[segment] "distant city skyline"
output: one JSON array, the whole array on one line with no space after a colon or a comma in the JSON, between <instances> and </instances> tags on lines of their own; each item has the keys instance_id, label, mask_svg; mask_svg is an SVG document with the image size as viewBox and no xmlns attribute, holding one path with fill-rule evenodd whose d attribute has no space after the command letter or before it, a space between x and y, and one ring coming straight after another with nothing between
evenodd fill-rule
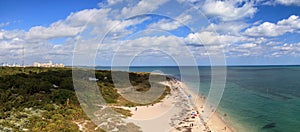
<instances>
[{"instance_id":1,"label":"distant city skyline","mask_svg":"<svg viewBox=\"0 0 300 132\"><path fill-rule=\"evenodd\" d=\"M52 62L50 59L49 62L35 62L31 64L26 64L10 63L0 63L1 64L0 66L7 67L64 67L66 66L62 63L57 64L59 63L52 63Z\"/></svg>"},{"instance_id":2,"label":"distant city skyline","mask_svg":"<svg viewBox=\"0 0 300 132\"><path fill-rule=\"evenodd\" d=\"M132 50L140 50L157 46L156 50L150 50L144 51L137 55L130 65L143 66L161 66L176 65L177 61L169 54L158 51L168 46L173 46L167 49L172 53L183 57L187 53L183 51L183 47L187 47L198 65L210 65L210 58L208 55L212 54L216 51L224 51L227 65L300 65L300 1L296 0L234 0L216 1L206 0L202 1L194 0L181 0L173 1L169 0L153 1L142 1L134 0L129 4L120 0L96 1L98 0L84 1L77 0L73 1L64 0L58 1L46 0L42 2L38 0L23 1L11 0L1 0L0 5L0 42L1 46L0 51L0 64L6 63L13 64L15 63L22 64L22 48L24 45L25 51L25 65L33 64L35 62L46 62L50 60L56 63L62 63L71 67L73 60L73 53L78 53L82 51L74 51L75 45L85 45L87 55L95 60L95 64L85 61L86 58L81 58L82 65L110 66L117 51L125 57L134 55ZM96 35L106 34L108 30L114 28L106 37L103 42L92 40L85 40L91 36L86 35L88 27L95 27L94 30ZM198 15L187 8L192 6L204 16ZM101 43L97 55L92 51ZM146 14L128 19L124 19L136 14ZM177 47L173 43L182 42L184 45ZM199 36L202 41L195 41L195 36ZM127 46L120 48L121 43ZM190 59L182 57L181 59L185 60ZM184 61L182 65L189 64ZM207 54L206 49L211 52ZM167 15L159 15L159 13ZM92 52L88 52L90 48Z\"/></svg>"}]
</instances>

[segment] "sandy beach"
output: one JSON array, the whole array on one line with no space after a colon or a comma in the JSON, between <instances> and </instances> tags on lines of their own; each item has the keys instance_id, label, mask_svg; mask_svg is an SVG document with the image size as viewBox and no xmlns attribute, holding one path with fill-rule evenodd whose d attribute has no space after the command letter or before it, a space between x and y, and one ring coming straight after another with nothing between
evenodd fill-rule
<instances>
[{"instance_id":1,"label":"sandy beach","mask_svg":"<svg viewBox=\"0 0 300 132\"><path fill-rule=\"evenodd\" d=\"M221 117L223 115L219 115L216 111L209 119L206 123L202 120L201 122L202 124L202 125L206 126L206 131L213 131L217 132L222 131L226 131L231 132L235 131L234 129L227 124L226 123ZM189 99L194 101L193 103L191 100L191 102L196 110L198 110L200 113L199 117L201 121L201 118L201 114L204 109L205 105L205 98L202 98L194 92L190 90L187 85L182 82L178 81L177 82L179 86L180 84L180 86L185 93L189 95L192 95L193 99ZM210 108L209 110L211 110ZM225 128L226 126L226 130Z\"/></svg>"},{"instance_id":2,"label":"sandy beach","mask_svg":"<svg viewBox=\"0 0 300 132\"><path fill-rule=\"evenodd\" d=\"M201 114L205 106L205 100L189 89L184 83L174 79L168 82L161 82L165 85L170 86L171 90L171 94L164 99L160 102L152 105L134 107L130 108L126 107L122 107L122 108L130 110L133 115L125 121L132 122L141 127L142 131L146 132L161 131L168 131L172 132L179 131L187 131L197 132L201 131L222 132L228 132L235 131L229 126L228 126L218 113L214 113L208 121L209 122L204 122L203 117L202 119Z\"/></svg>"}]
</instances>

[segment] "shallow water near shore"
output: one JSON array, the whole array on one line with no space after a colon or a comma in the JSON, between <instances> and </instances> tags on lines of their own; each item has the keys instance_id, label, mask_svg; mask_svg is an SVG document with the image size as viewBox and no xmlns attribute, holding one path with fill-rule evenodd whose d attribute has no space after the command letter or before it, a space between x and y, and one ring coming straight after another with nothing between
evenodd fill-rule
<instances>
[{"instance_id":1,"label":"shallow water near shore","mask_svg":"<svg viewBox=\"0 0 300 132\"><path fill-rule=\"evenodd\" d=\"M262 131L267 132L282 131L297 132L300 128L300 80L299 82L300 74L300 66L257 66L247 67L227 67L227 80L225 90L222 99L218 108L218 111L223 118L233 127L240 132L255 132ZM180 78L179 67L130 67L129 71L138 72L151 72L155 70L159 70L167 74ZM199 94L207 95L210 87L210 67L199 67L198 66L201 80ZM193 89L193 73L185 73L192 80L186 83ZM95 67L98 69L110 70L110 67ZM198 87L191 90L197 91ZM183 68L189 68L188 66ZM227 116L224 116L225 112Z\"/></svg>"}]
</instances>

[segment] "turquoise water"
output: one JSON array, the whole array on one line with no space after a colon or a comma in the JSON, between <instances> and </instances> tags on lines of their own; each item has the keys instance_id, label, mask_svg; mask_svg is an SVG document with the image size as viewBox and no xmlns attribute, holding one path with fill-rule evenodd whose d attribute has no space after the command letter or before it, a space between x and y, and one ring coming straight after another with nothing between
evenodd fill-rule
<instances>
[{"instance_id":1,"label":"turquoise water","mask_svg":"<svg viewBox=\"0 0 300 132\"><path fill-rule=\"evenodd\" d=\"M300 132L300 67L296 66L254 66L252 67L227 67L227 80L225 90L220 104L217 111L222 115L226 112L227 116L225 118L229 124L239 131L244 132ZM170 74L179 78L180 74L178 67L131 67L129 71L142 72L150 72L154 70L160 70L167 74ZM200 92L207 95L210 87L210 67L199 67L201 81ZM111 69L108 67L97 67L101 69ZM193 73L185 73L192 78ZM193 86L193 80L188 84Z\"/></svg>"},{"instance_id":2,"label":"turquoise water","mask_svg":"<svg viewBox=\"0 0 300 132\"><path fill-rule=\"evenodd\" d=\"M287 132L285 131L294 132L299 132L300 128L300 67L284 67L229 67L228 70L227 82L222 101L219 107L220 111L229 113L228 114L232 125L241 131L254 131ZM269 124L269 127L265 126Z\"/></svg>"}]
</instances>

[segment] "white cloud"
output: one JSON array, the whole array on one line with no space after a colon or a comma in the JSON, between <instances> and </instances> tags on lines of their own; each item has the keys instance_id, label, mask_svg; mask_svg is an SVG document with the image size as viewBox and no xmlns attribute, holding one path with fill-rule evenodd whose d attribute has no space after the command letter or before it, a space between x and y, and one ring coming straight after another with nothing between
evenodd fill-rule
<instances>
[{"instance_id":1,"label":"white cloud","mask_svg":"<svg viewBox=\"0 0 300 132\"><path fill-rule=\"evenodd\" d=\"M58 38L71 37L75 36L85 29L87 27L93 27L95 31L99 31L97 32L92 32L100 34L99 33L103 34L109 30L112 29L111 33L112 32L125 33L131 33L125 29L129 26L137 24L142 22L146 20L147 18L140 19L120 20L115 20L110 17L110 14L112 10L108 8L103 8L105 9L88 9L80 11L75 13L71 13L65 20L61 20L54 23L47 27L40 26L32 27L27 34L27 38L30 39L49 39Z\"/></svg>"},{"instance_id":2,"label":"white cloud","mask_svg":"<svg viewBox=\"0 0 300 132\"><path fill-rule=\"evenodd\" d=\"M0 23L0 28L6 26L10 25L10 22L3 22L5 23Z\"/></svg>"},{"instance_id":3,"label":"white cloud","mask_svg":"<svg viewBox=\"0 0 300 132\"><path fill-rule=\"evenodd\" d=\"M290 44L286 43L281 45L277 45L270 47L271 53L265 56L270 57L277 57L288 56L299 57L300 55L300 44L299 42L297 43L292 43Z\"/></svg>"},{"instance_id":4,"label":"white cloud","mask_svg":"<svg viewBox=\"0 0 300 132\"><path fill-rule=\"evenodd\" d=\"M0 63L9 62L9 61L13 61L20 64L21 61L20 61L22 50L23 45L25 45L25 43L22 39L24 35L23 32L24 31L13 30L15 31L9 31L1 30L0 33Z\"/></svg>"},{"instance_id":5,"label":"white cloud","mask_svg":"<svg viewBox=\"0 0 300 132\"><path fill-rule=\"evenodd\" d=\"M300 20L299 16L291 15L288 19L284 19L280 21L279 20L276 24L268 22L265 22L260 25L256 26L246 29L245 33L246 35L258 37L261 36L273 37L282 35L289 32L292 33L300 30Z\"/></svg>"},{"instance_id":6,"label":"white cloud","mask_svg":"<svg viewBox=\"0 0 300 132\"><path fill-rule=\"evenodd\" d=\"M286 42L286 44L274 46L273 49L275 49L277 51L295 51L299 52L300 50L300 43L288 44Z\"/></svg>"},{"instance_id":7,"label":"white cloud","mask_svg":"<svg viewBox=\"0 0 300 132\"><path fill-rule=\"evenodd\" d=\"M97 4L99 6L97 7L104 8L109 6L113 6L119 4L123 2L123 0L104 0L102 1Z\"/></svg>"},{"instance_id":8,"label":"white cloud","mask_svg":"<svg viewBox=\"0 0 300 132\"><path fill-rule=\"evenodd\" d=\"M148 19L149 18L135 18L127 20L118 20L111 17L113 9L107 8L103 8L101 9L87 9L76 12L69 15L66 19L55 22L48 26L37 26L30 28L28 32L24 31L13 30L13 31L0 30L0 43L3 45L0 51L2 54L6 53L5 58L3 59L8 59L13 58L9 55L17 56L16 59L20 59L20 51L12 48L17 46L24 45L26 51L25 53L27 57L32 61L37 60L46 61L50 59L59 61L64 62L64 60L71 60L74 45L76 42L76 38L78 38L79 33L87 27L92 27L91 33L105 35L105 33L111 29L111 33L118 36L107 36L111 38L123 36L132 33L126 27L138 24ZM96 40L92 40L90 41L84 41L85 47L95 49L95 45L100 42ZM52 39L56 39L58 38L68 38L67 41L59 45L52 44L49 40ZM17 42L12 42L18 38L21 38L21 40ZM14 53L8 53L6 52L12 52ZM96 41L98 42L91 42Z\"/></svg>"},{"instance_id":9,"label":"white cloud","mask_svg":"<svg viewBox=\"0 0 300 132\"><path fill-rule=\"evenodd\" d=\"M163 19L156 23L154 23L148 26L149 29L155 29L170 30L174 30L181 26L181 24L179 22L170 20L168 19Z\"/></svg>"},{"instance_id":10,"label":"white cloud","mask_svg":"<svg viewBox=\"0 0 300 132\"><path fill-rule=\"evenodd\" d=\"M212 23L204 30L211 31L216 31L218 33L222 34L235 35L239 35L241 30L247 27L248 25L242 22L224 22L217 24Z\"/></svg>"},{"instance_id":11,"label":"white cloud","mask_svg":"<svg viewBox=\"0 0 300 132\"><path fill-rule=\"evenodd\" d=\"M247 17L253 16L258 11L253 1L239 0L209 1L199 3L203 4L203 9L207 15L219 17L216 23L212 23L209 25L201 25L201 30L197 29L198 32L189 34L185 37L165 36L150 36L148 37L142 36L138 38L133 37L132 40L120 41L116 41L129 35L135 35L136 28L134 26L152 18L148 16L122 20L118 19L122 17L146 13L159 9L168 0L158 1L140 1L132 5L123 8L113 9L105 7L100 9L87 9L72 13L65 19L53 23L48 26L36 26L31 28L28 32L17 30L10 31L0 30L0 55L1 53L0 61L11 59L20 59L22 45L25 45L25 56L31 60L39 60L43 61L54 60L65 62L72 59L73 50L75 42L84 48L75 52L88 52L92 57L94 53L89 51L94 51L99 41L93 39L81 40L78 34L86 27L92 27L91 33L105 35L107 31L111 30L110 34L107 34L108 40L104 41L104 45L99 47L103 49L98 54L110 63L111 58L118 48L120 43L126 43L125 47L120 48L118 52L125 56L129 56L137 50L141 50L148 48L157 47L167 49L167 51L181 55L187 54L181 50L184 46L172 45L172 44L181 42L186 44L195 56L209 55L213 53L202 52L204 48L203 45L211 51L219 51L224 50L226 55L230 57L266 55L273 56L296 55L300 53L300 44L282 44L275 39L269 37L282 35L286 33L291 33L300 32L300 17L293 15L276 23L265 22L261 24L260 20L244 31L250 24L240 21ZM173 13L173 17L176 21L165 19L149 24L146 30L153 28L168 30L174 30L183 26L181 23L188 25L196 20L192 13L180 12ZM68 38L63 44L52 44L48 39L63 38ZM159 54L156 50L152 52L147 52L146 56L150 59ZM113 5L121 1L119 0L108 0L108 5ZM200 20L194 23L199 24ZM200 40L195 37L198 36Z\"/></svg>"},{"instance_id":12,"label":"white cloud","mask_svg":"<svg viewBox=\"0 0 300 132\"><path fill-rule=\"evenodd\" d=\"M299 29L300 27L300 20L299 16L293 15L291 15L288 19L284 19L278 22L277 24L280 25L285 26L291 28Z\"/></svg>"},{"instance_id":13,"label":"white cloud","mask_svg":"<svg viewBox=\"0 0 300 132\"><path fill-rule=\"evenodd\" d=\"M40 40L49 39L59 38L70 37L75 36L83 30L85 26L89 26L91 25L95 26L99 25L103 26L103 29L108 29L111 24L115 24L111 20L107 19L110 9L86 9L75 13L71 13L65 20L60 20L51 24L49 27L39 26L32 27L28 32L27 35L27 39L42 39Z\"/></svg>"},{"instance_id":14,"label":"white cloud","mask_svg":"<svg viewBox=\"0 0 300 132\"><path fill-rule=\"evenodd\" d=\"M287 32L288 32L288 30L286 31L281 31L282 27L279 27L275 24L268 22L264 22L264 23L258 26L250 28L245 31L246 34L250 36L278 36L286 33Z\"/></svg>"},{"instance_id":15,"label":"white cloud","mask_svg":"<svg viewBox=\"0 0 300 132\"><path fill-rule=\"evenodd\" d=\"M228 45L230 45L237 42L245 41L249 41L248 38L242 36L224 35L218 34L214 32L208 31L204 31L193 34L190 34L185 38L185 42L195 44L204 44L205 46L214 45L224 45L221 47L224 47Z\"/></svg>"},{"instance_id":16,"label":"white cloud","mask_svg":"<svg viewBox=\"0 0 300 132\"><path fill-rule=\"evenodd\" d=\"M181 3L185 2L189 2L192 3L202 1L200 0L176 0Z\"/></svg>"},{"instance_id":17,"label":"white cloud","mask_svg":"<svg viewBox=\"0 0 300 132\"><path fill-rule=\"evenodd\" d=\"M64 24L59 21L60 22L53 23L49 28L40 26L32 27L27 34L27 38L30 39L46 39L61 38L65 37L74 36L78 34L81 31L81 27L72 27Z\"/></svg>"},{"instance_id":18,"label":"white cloud","mask_svg":"<svg viewBox=\"0 0 300 132\"><path fill-rule=\"evenodd\" d=\"M121 17L126 17L124 18L131 17L138 15L150 13L155 10L160 6L167 2L168 1L170 0L142 0L143 1L139 1L135 6L131 7L126 7L122 8L121 13Z\"/></svg>"},{"instance_id":19,"label":"white cloud","mask_svg":"<svg viewBox=\"0 0 300 132\"><path fill-rule=\"evenodd\" d=\"M222 1L210 0L206 0L206 1L203 6L203 9L204 13L210 16L215 16L219 18L223 21L231 21L238 20L242 19L246 17L251 17L257 12L257 8L253 6L255 6L253 2L250 2L246 0L226 0Z\"/></svg>"},{"instance_id":20,"label":"white cloud","mask_svg":"<svg viewBox=\"0 0 300 132\"><path fill-rule=\"evenodd\" d=\"M111 9L109 8L104 8L102 9L88 9L82 10L78 12L72 13L65 19L65 23L69 24L70 25L75 27L82 26L87 25L85 24L93 25L97 25L106 24L110 22L108 18L111 11Z\"/></svg>"},{"instance_id":21,"label":"white cloud","mask_svg":"<svg viewBox=\"0 0 300 132\"><path fill-rule=\"evenodd\" d=\"M223 50L226 56L229 57L253 56L258 56L263 54L267 52L264 45L270 40L263 37L249 37L239 33L243 26L236 28L236 33L228 33L225 31L231 29L229 28L234 28L235 30L234 26L230 26L226 28L226 24L230 25L228 24L230 23L224 23L220 25L216 25L217 29L215 30L222 30L224 31L220 33L218 32L214 32L213 27L215 24L211 25L199 32L194 34L190 34L185 38L184 39L187 44L192 44L192 46L202 45L211 52L210 54L214 52L218 52Z\"/></svg>"},{"instance_id":22,"label":"white cloud","mask_svg":"<svg viewBox=\"0 0 300 132\"><path fill-rule=\"evenodd\" d=\"M300 6L300 1L298 0L275 0L275 3L286 5L295 5Z\"/></svg>"},{"instance_id":23,"label":"white cloud","mask_svg":"<svg viewBox=\"0 0 300 132\"><path fill-rule=\"evenodd\" d=\"M240 47L245 48L252 48L257 46L257 44L251 43L248 43L240 45Z\"/></svg>"},{"instance_id":24,"label":"white cloud","mask_svg":"<svg viewBox=\"0 0 300 132\"><path fill-rule=\"evenodd\" d=\"M226 50L226 54L230 57L243 57L247 56L245 57L252 56L257 56L264 55L262 54L266 52L263 50L266 50L263 46L254 42L245 42L241 44L236 44L229 46Z\"/></svg>"},{"instance_id":25,"label":"white cloud","mask_svg":"<svg viewBox=\"0 0 300 132\"><path fill-rule=\"evenodd\" d=\"M173 30L177 29L182 26L184 26L190 22L192 18L192 16L184 13L181 14L175 18L173 19L175 20L171 19L163 19L155 23L150 24L148 27L150 29L156 29L169 30Z\"/></svg>"},{"instance_id":26,"label":"white cloud","mask_svg":"<svg viewBox=\"0 0 300 132\"><path fill-rule=\"evenodd\" d=\"M122 0L107 0L108 4L108 5L112 5L116 4L120 2L122 2Z\"/></svg>"},{"instance_id":27,"label":"white cloud","mask_svg":"<svg viewBox=\"0 0 300 132\"><path fill-rule=\"evenodd\" d=\"M100 47L99 51L98 52L97 58L105 59L109 58L110 62L112 60L114 55L119 57L116 58L121 58L125 57L127 58L131 56L137 57L146 57L142 59L145 61L153 62L153 57L155 57L160 56L154 60L157 60L161 59L160 57L166 57L165 55L162 55L162 53L165 53L173 57L180 57L185 58L181 60L186 60L186 56L187 57L190 57L191 52L186 52L188 48L186 46L186 50L183 49L185 49L183 39L184 38L172 36L155 36L149 37L151 36L148 37L141 37L130 40L125 40L123 41L119 44L106 44ZM163 52L158 52L158 51L162 51ZM137 53L141 53L142 54L137 54ZM117 62L120 63L122 62Z\"/></svg>"},{"instance_id":28,"label":"white cloud","mask_svg":"<svg viewBox=\"0 0 300 132\"><path fill-rule=\"evenodd\" d=\"M17 38L24 38L25 34L25 31L21 30L9 30L11 31L4 30L0 30L0 41L3 40L9 40Z\"/></svg>"}]
</instances>

